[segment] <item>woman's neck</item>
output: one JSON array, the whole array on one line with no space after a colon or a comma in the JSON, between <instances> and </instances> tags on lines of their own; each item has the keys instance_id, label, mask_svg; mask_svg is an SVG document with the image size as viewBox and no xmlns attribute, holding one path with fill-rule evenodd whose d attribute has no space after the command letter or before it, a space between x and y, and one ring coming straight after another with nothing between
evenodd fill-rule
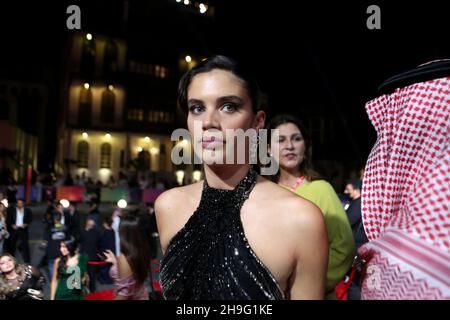
<instances>
[{"instance_id":1,"label":"woman's neck","mask_svg":"<svg viewBox=\"0 0 450 320\"><path fill-rule=\"evenodd\" d=\"M9 273L5 274L5 277L9 280L11 280L17 278L17 274L14 269Z\"/></svg>"},{"instance_id":2,"label":"woman's neck","mask_svg":"<svg viewBox=\"0 0 450 320\"><path fill-rule=\"evenodd\" d=\"M220 189L226 189L231 190L235 188L239 183L248 173L250 169L250 164L244 164L242 165L234 165L208 166L206 165L204 166L205 178L209 186L213 188Z\"/></svg>"},{"instance_id":3,"label":"woman's neck","mask_svg":"<svg viewBox=\"0 0 450 320\"><path fill-rule=\"evenodd\" d=\"M280 168L280 175L278 183L282 185L289 186L289 187L295 184L295 183L297 179L301 174L299 170L294 170L288 171Z\"/></svg>"}]
</instances>

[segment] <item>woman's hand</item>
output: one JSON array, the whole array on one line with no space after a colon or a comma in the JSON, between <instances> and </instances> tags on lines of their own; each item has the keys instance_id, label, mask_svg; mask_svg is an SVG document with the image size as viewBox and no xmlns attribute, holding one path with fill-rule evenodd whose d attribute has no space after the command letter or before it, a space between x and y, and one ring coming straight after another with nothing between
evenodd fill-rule
<instances>
[{"instance_id":1,"label":"woman's hand","mask_svg":"<svg viewBox=\"0 0 450 320\"><path fill-rule=\"evenodd\" d=\"M81 281L82 285L87 287L89 285L90 279L88 273L85 273L85 274L82 279Z\"/></svg>"},{"instance_id":2,"label":"woman's hand","mask_svg":"<svg viewBox=\"0 0 450 320\"><path fill-rule=\"evenodd\" d=\"M103 252L104 256L106 257L104 261L107 262L114 264L118 263L117 262L116 256L114 254L111 250L107 250Z\"/></svg>"}]
</instances>

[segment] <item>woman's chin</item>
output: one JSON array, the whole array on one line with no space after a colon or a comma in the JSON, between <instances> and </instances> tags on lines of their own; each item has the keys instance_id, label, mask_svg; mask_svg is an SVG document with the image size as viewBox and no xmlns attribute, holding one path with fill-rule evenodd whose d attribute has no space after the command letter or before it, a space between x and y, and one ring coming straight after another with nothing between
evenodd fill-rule
<instances>
[{"instance_id":1,"label":"woman's chin","mask_svg":"<svg viewBox=\"0 0 450 320\"><path fill-rule=\"evenodd\" d=\"M286 171L292 171L297 170L299 166L299 162L296 160L290 160L288 161L283 161L280 165L281 169L285 170Z\"/></svg>"},{"instance_id":2,"label":"woman's chin","mask_svg":"<svg viewBox=\"0 0 450 320\"><path fill-rule=\"evenodd\" d=\"M202 162L210 166L213 165L221 165L225 164L225 157L222 151L218 151L206 149L203 149L202 156Z\"/></svg>"}]
</instances>

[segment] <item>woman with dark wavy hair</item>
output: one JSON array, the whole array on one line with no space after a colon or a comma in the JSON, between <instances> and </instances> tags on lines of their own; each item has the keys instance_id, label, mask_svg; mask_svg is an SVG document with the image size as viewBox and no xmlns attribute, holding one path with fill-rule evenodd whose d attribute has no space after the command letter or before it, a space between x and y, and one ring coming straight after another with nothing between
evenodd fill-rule
<instances>
[{"instance_id":1,"label":"woman with dark wavy hair","mask_svg":"<svg viewBox=\"0 0 450 320\"><path fill-rule=\"evenodd\" d=\"M322 299L324 294L328 249L326 230L322 215L317 207L261 176L251 160L251 153L256 145L252 141L238 145L236 135L244 132L252 134L265 127L265 113L262 108L258 84L248 67L229 57L217 55L203 61L188 71L181 79L179 85L179 105L187 114L187 124L196 156L203 161L204 180L188 185L167 190L158 197L155 203L155 210L163 255L160 274L164 298L172 300L258 300L293 299ZM243 161L237 157L238 153L244 153Z\"/></svg>"},{"instance_id":2,"label":"woman with dark wavy hair","mask_svg":"<svg viewBox=\"0 0 450 320\"><path fill-rule=\"evenodd\" d=\"M127 214L122 217L119 228L120 244L121 255L116 257L112 251L108 250L103 253L106 257L105 261L109 262L113 264L110 270L110 275L113 280L115 285L115 300L148 300L149 298L145 283L148 275L150 264L150 238L149 225L145 216L138 212L133 212Z\"/></svg>"},{"instance_id":3,"label":"woman with dark wavy hair","mask_svg":"<svg viewBox=\"0 0 450 320\"><path fill-rule=\"evenodd\" d=\"M329 254L326 287L326 299L336 299L335 287L348 271L352 264L355 251L355 246L349 221L337 195L332 186L326 181L313 169L312 160L312 142L305 127L297 117L290 115L283 114L275 116L268 124L267 128L270 134L272 129L278 129L270 137L270 146L271 154L279 164L280 170L273 178L275 182L317 205L323 213L328 233L329 247Z\"/></svg>"},{"instance_id":4,"label":"woman with dark wavy hair","mask_svg":"<svg viewBox=\"0 0 450 320\"><path fill-rule=\"evenodd\" d=\"M87 273L87 267L88 257L84 254L79 254L79 242L73 237L71 237L61 242L60 247L61 256L55 260L51 285L51 300L84 300L84 288L88 280Z\"/></svg>"}]
</instances>

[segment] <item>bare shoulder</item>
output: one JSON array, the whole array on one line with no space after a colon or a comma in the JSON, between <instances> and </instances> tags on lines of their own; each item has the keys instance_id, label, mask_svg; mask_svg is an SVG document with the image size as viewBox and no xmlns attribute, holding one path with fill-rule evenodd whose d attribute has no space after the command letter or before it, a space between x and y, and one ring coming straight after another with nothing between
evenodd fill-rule
<instances>
[{"instance_id":1,"label":"bare shoulder","mask_svg":"<svg viewBox=\"0 0 450 320\"><path fill-rule=\"evenodd\" d=\"M292 277L302 261L311 261L309 252L323 253L327 245L327 235L322 213L318 207L311 202L299 196L293 192L262 177L258 177L257 183L244 205L241 215L243 226L250 245L258 256L269 269L287 293L289 289ZM270 241L267 241L267 234L270 234Z\"/></svg>"},{"instance_id":2,"label":"bare shoulder","mask_svg":"<svg viewBox=\"0 0 450 320\"><path fill-rule=\"evenodd\" d=\"M284 227L286 231L291 230L296 234L305 234L298 231L304 231L307 233L318 231L324 227L324 223L323 216L320 210L316 205L291 191L272 182L264 178L261 178L260 185L260 200L268 210L265 210L271 214L275 213L277 218L276 220ZM270 193L270 197L266 196Z\"/></svg>"},{"instance_id":3,"label":"bare shoulder","mask_svg":"<svg viewBox=\"0 0 450 320\"><path fill-rule=\"evenodd\" d=\"M56 270L59 268L60 258L59 256L58 258L56 258L53 264L53 269Z\"/></svg>"},{"instance_id":4,"label":"bare shoulder","mask_svg":"<svg viewBox=\"0 0 450 320\"><path fill-rule=\"evenodd\" d=\"M196 200L195 197L201 190L203 182L201 181L196 183L185 186L180 187L176 187L168 190L159 195L155 202L155 211L158 218L164 219L164 216L172 212L176 211L179 207L187 202L192 202Z\"/></svg>"},{"instance_id":5,"label":"bare shoulder","mask_svg":"<svg viewBox=\"0 0 450 320\"><path fill-rule=\"evenodd\" d=\"M281 258L291 262L289 269L282 269L284 276L280 279L285 279L286 291L291 299L321 299L324 295L327 264L329 252L328 247L328 237L323 215L319 208L314 204L286 188L277 185L273 183L260 184L266 189L260 194L266 194L267 199L263 206L266 215L271 223L271 243L275 243L279 251L281 246L286 254ZM273 270L277 270L275 264L271 264ZM267 194L272 195L267 198Z\"/></svg>"},{"instance_id":6,"label":"bare shoulder","mask_svg":"<svg viewBox=\"0 0 450 320\"><path fill-rule=\"evenodd\" d=\"M128 262L125 256L122 254L117 257L117 261L118 267L119 278L125 278L131 276L133 273L131 267Z\"/></svg>"},{"instance_id":7,"label":"bare shoulder","mask_svg":"<svg viewBox=\"0 0 450 320\"><path fill-rule=\"evenodd\" d=\"M173 188L164 192L156 199L155 206L155 210L158 229L162 250L164 253L173 236L184 226L199 204L202 190L203 181L185 186Z\"/></svg>"}]
</instances>

